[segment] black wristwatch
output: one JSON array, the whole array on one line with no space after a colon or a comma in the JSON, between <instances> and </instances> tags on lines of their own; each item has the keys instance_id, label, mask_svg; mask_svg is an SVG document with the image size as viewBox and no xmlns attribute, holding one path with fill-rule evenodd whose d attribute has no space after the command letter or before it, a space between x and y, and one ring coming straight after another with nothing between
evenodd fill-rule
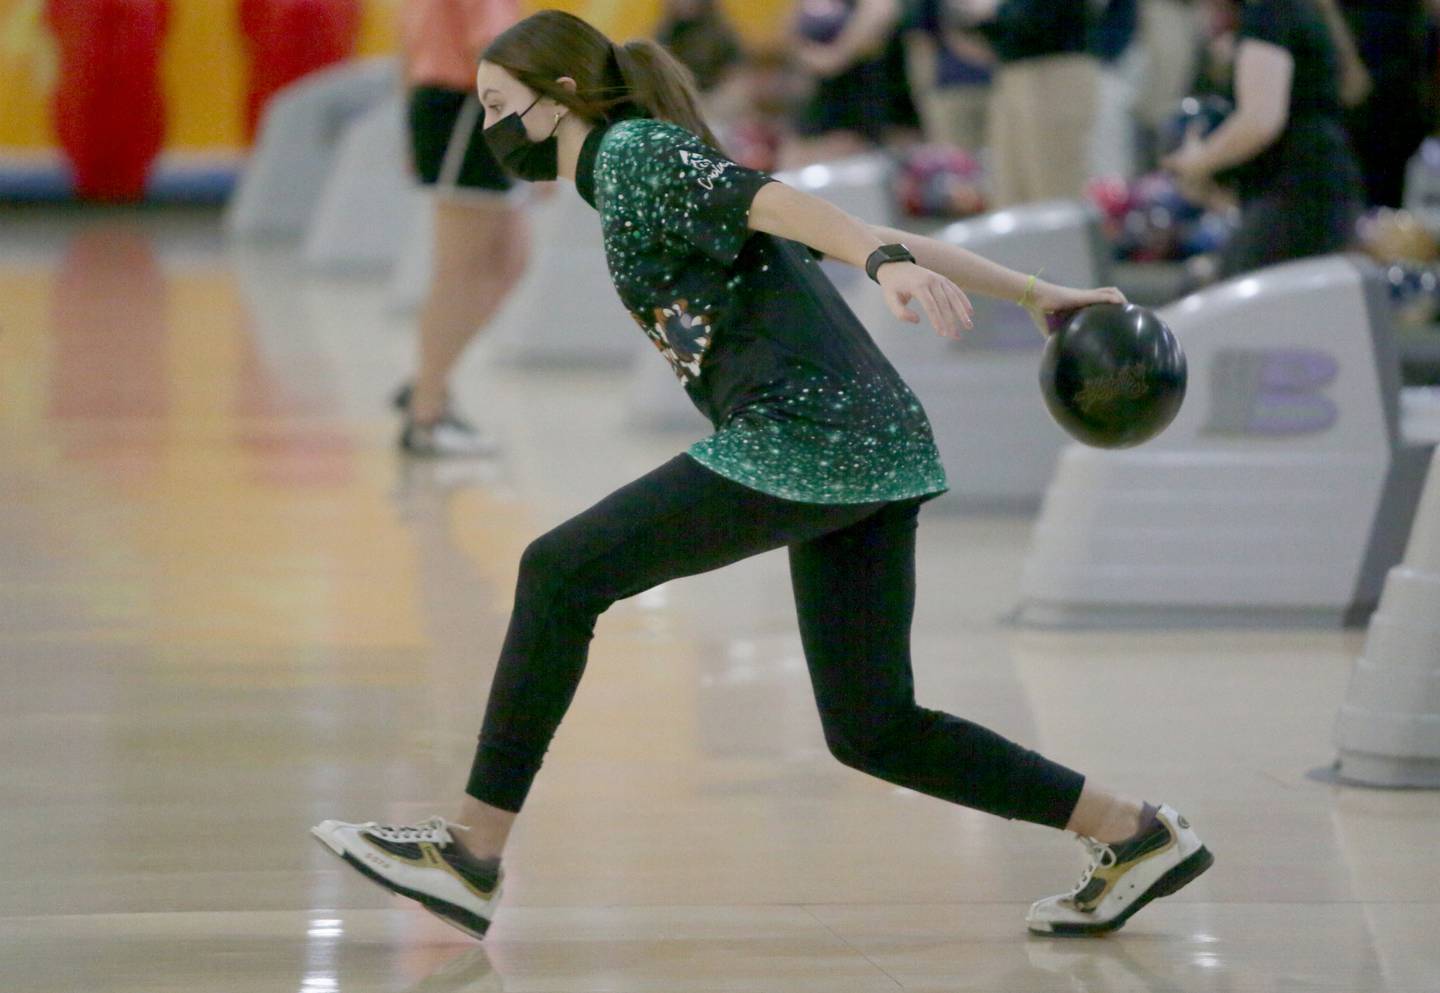
<instances>
[{"instance_id":1,"label":"black wristwatch","mask_svg":"<svg viewBox=\"0 0 1440 993\"><path fill-rule=\"evenodd\" d=\"M870 278L878 283L878 272L880 267L891 262L916 262L913 254L904 244L890 244L880 246L871 253L865 264L865 271Z\"/></svg>"}]
</instances>

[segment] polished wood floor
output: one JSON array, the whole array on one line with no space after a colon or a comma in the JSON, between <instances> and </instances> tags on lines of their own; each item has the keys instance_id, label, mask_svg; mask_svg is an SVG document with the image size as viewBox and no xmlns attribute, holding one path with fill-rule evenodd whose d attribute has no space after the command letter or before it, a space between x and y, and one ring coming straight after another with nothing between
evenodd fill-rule
<instances>
[{"instance_id":1,"label":"polished wood floor","mask_svg":"<svg viewBox=\"0 0 1440 993\"><path fill-rule=\"evenodd\" d=\"M1029 901L1071 886L1081 862L1065 835L953 808L858 776L827 757L799 655L783 559L775 555L639 596L602 618L588 674L512 842L507 903L483 947L389 897L330 859L305 832L318 819L412 819L455 807L506 617L517 558L527 539L679 450L686 438L639 433L625 423L625 377L614 372L523 372L471 356L461 377L463 401L503 439L504 456L479 465L410 465L396 457L386 395L408 369L408 324L385 311L382 281L306 279L285 249L243 253L224 247L212 214L16 213L0 225L0 985L4 993L476 991L992 991L1436 992L1440 983L1440 794L1343 789L1306 776L1333 759L1330 732L1362 634L1320 631L1039 633L1008 628L1029 521L927 512L923 520L916 667L922 701L984 722L1094 776L1185 810L1218 855L1216 869L1177 897L1151 906L1114 938L1071 942L1028 938L1022 920Z\"/></svg>"}]
</instances>

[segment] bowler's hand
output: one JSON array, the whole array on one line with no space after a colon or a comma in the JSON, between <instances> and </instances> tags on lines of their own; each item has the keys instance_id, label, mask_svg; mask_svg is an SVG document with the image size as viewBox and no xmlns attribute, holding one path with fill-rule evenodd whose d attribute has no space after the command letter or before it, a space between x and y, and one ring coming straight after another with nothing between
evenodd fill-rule
<instances>
[{"instance_id":1,"label":"bowler's hand","mask_svg":"<svg viewBox=\"0 0 1440 993\"><path fill-rule=\"evenodd\" d=\"M910 323L920 323L919 315L907 306L912 302L918 302L941 337L958 338L963 330L973 328L973 307L964 293L950 280L917 264L908 262L891 262L879 267L877 276L889 308L896 317Z\"/></svg>"},{"instance_id":2,"label":"bowler's hand","mask_svg":"<svg viewBox=\"0 0 1440 993\"><path fill-rule=\"evenodd\" d=\"M1081 290L1043 282L1037 283L1025 308L1042 334L1048 336L1056 331L1079 309L1095 304L1107 303L1124 305L1128 302L1123 293L1115 287Z\"/></svg>"}]
</instances>

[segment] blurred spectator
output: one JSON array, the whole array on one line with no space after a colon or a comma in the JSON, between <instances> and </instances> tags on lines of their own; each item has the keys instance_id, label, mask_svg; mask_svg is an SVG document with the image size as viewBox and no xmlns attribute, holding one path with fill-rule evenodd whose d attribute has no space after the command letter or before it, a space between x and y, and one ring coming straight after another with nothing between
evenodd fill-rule
<instances>
[{"instance_id":1,"label":"blurred spectator","mask_svg":"<svg viewBox=\"0 0 1440 993\"><path fill-rule=\"evenodd\" d=\"M1130 49L1138 33L1139 7L1138 0L1101 0L1094 4L1099 13L1092 28L1090 50L1104 63L1112 63L1118 60Z\"/></svg>"},{"instance_id":2,"label":"blurred spectator","mask_svg":"<svg viewBox=\"0 0 1440 993\"><path fill-rule=\"evenodd\" d=\"M775 47L750 51L717 92L707 95L706 109L727 153L735 162L760 171L771 172L779 168L781 150L792 137L792 124L809 98L809 85L784 48Z\"/></svg>"},{"instance_id":3,"label":"blurred spectator","mask_svg":"<svg viewBox=\"0 0 1440 993\"><path fill-rule=\"evenodd\" d=\"M1091 51L1100 61L1096 118L1091 149L1090 167L1093 175L1133 177L1137 169L1137 139L1136 106L1146 66L1146 50L1139 42L1139 0L1107 0L1092 33Z\"/></svg>"},{"instance_id":4,"label":"blurred spectator","mask_svg":"<svg viewBox=\"0 0 1440 993\"><path fill-rule=\"evenodd\" d=\"M746 77L746 55L739 36L716 0L666 0L655 38L678 58L693 74L700 93L702 109L715 134L729 133L742 122L753 119L752 106L753 87Z\"/></svg>"},{"instance_id":5,"label":"blurred spectator","mask_svg":"<svg viewBox=\"0 0 1440 993\"><path fill-rule=\"evenodd\" d=\"M737 68L743 57L743 51L737 34L715 0L666 0L660 24L656 31L656 39L690 69L702 94L713 91Z\"/></svg>"},{"instance_id":6,"label":"blurred spectator","mask_svg":"<svg viewBox=\"0 0 1440 993\"><path fill-rule=\"evenodd\" d=\"M986 113L995 55L981 35L965 29L949 0L919 0L913 4L905 35L908 74L913 96L920 112L927 141L977 152L986 142Z\"/></svg>"},{"instance_id":7,"label":"blurred spectator","mask_svg":"<svg viewBox=\"0 0 1440 993\"><path fill-rule=\"evenodd\" d=\"M816 80L814 93L799 116L796 127L797 137L782 154L782 166L787 168L854 155L871 147L902 145L919 140L921 120L910 93L904 50L900 35L904 11L900 0L800 0L792 26L792 46L798 62Z\"/></svg>"},{"instance_id":8,"label":"blurred spectator","mask_svg":"<svg viewBox=\"0 0 1440 993\"><path fill-rule=\"evenodd\" d=\"M988 113L993 201L998 207L1051 198L1080 198L1087 178L1096 114L1099 69L1097 59L1088 51L1089 0L952 0L957 11L983 32L998 56Z\"/></svg>"},{"instance_id":9,"label":"blurred spectator","mask_svg":"<svg viewBox=\"0 0 1440 993\"><path fill-rule=\"evenodd\" d=\"M1139 43L1144 51L1144 66L1135 108L1138 131L1138 172L1147 173L1157 165L1156 146L1161 129L1172 116L1179 101L1191 93L1198 71L1204 31L1201 5L1190 0L1140 0L1139 17Z\"/></svg>"},{"instance_id":10,"label":"blurred spectator","mask_svg":"<svg viewBox=\"0 0 1440 993\"><path fill-rule=\"evenodd\" d=\"M434 195L434 258L431 283L419 317L416 371L412 382L402 387L393 400L404 418L398 445L407 453L426 456L474 456L490 452L494 441L459 413L450 396L450 376L473 338L492 318L524 270L529 255L528 232L509 177L490 152L483 135L483 110L474 87L478 57L492 39L519 19L517 0L405 0L400 19L411 165L418 181Z\"/></svg>"},{"instance_id":11,"label":"blurred spectator","mask_svg":"<svg viewBox=\"0 0 1440 993\"><path fill-rule=\"evenodd\" d=\"M1181 149L1164 162L1181 180L1184 187L1199 199L1217 174L1237 184L1242 224L1222 255L1220 276L1227 277L1296 258L1344 250L1351 244L1363 197L1360 173L1343 127L1341 89L1343 25L1329 21L1316 0L1209 0L1218 27L1234 25L1233 66L1235 112L1204 140L1192 134Z\"/></svg>"},{"instance_id":12,"label":"blurred spectator","mask_svg":"<svg viewBox=\"0 0 1440 993\"><path fill-rule=\"evenodd\" d=\"M1351 96L1363 97L1351 103L1345 122L1362 167L1368 205L1398 207L1402 204L1406 164L1428 132L1427 112L1431 79L1428 69L1426 0L1341 0L1340 5L1372 84L1366 93L1363 80L1351 83Z\"/></svg>"}]
</instances>

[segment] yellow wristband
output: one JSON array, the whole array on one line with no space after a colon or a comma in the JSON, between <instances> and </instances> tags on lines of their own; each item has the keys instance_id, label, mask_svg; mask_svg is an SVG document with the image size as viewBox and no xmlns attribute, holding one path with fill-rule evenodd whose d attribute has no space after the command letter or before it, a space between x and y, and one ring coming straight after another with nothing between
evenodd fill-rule
<instances>
[{"instance_id":1,"label":"yellow wristband","mask_svg":"<svg viewBox=\"0 0 1440 993\"><path fill-rule=\"evenodd\" d=\"M1017 301L1019 306L1026 307L1029 299L1039 278L1039 273L1031 275L1028 280L1024 291L1020 299Z\"/></svg>"}]
</instances>

